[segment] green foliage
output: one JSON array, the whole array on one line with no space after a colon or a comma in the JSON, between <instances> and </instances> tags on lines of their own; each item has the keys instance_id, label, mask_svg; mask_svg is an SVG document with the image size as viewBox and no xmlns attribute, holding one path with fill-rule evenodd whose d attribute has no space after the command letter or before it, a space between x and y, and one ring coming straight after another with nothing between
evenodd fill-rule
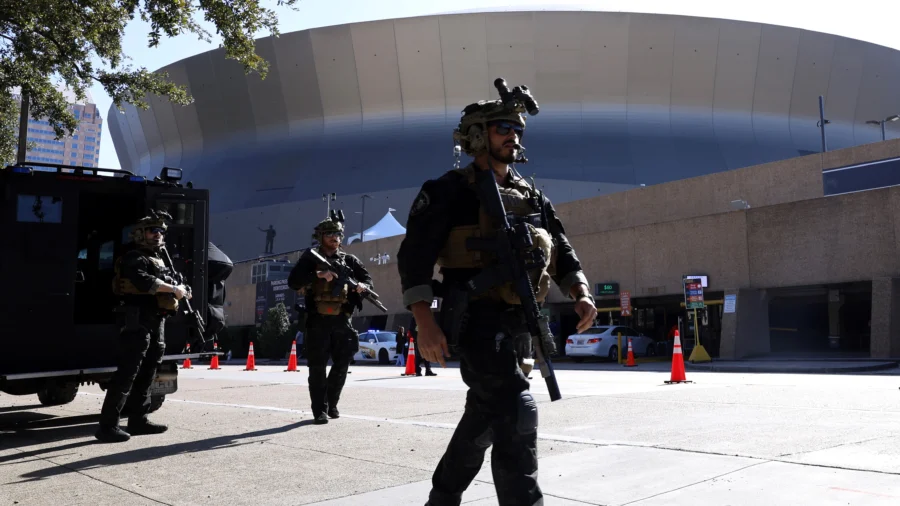
<instances>
[{"instance_id":1,"label":"green foliage","mask_svg":"<svg viewBox=\"0 0 900 506\"><path fill-rule=\"evenodd\" d=\"M20 104L11 94L4 94L0 93L0 166L3 166L14 163L16 159L17 141L19 130ZM36 143L32 141L27 143L26 149L35 149Z\"/></svg>"},{"instance_id":2,"label":"green foliage","mask_svg":"<svg viewBox=\"0 0 900 506\"><path fill-rule=\"evenodd\" d=\"M267 358L276 359L284 358L285 353L290 349L290 343L293 337L289 333L291 325L289 313L283 303L278 303L267 311L266 318L261 327L258 334L258 346L255 346L255 352L258 356Z\"/></svg>"},{"instance_id":3,"label":"green foliage","mask_svg":"<svg viewBox=\"0 0 900 506\"><path fill-rule=\"evenodd\" d=\"M142 109L147 109L146 95L152 94L167 98L175 104L188 105L193 101L184 87L170 82L166 73L157 73L125 63L130 59L122 52L122 40L127 24L137 15L152 27L148 37L148 47L156 47L162 38L192 33L209 43L212 35L198 24L195 17L202 13L205 20L213 24L222 40L226 58L233 59L243 64L245 73L256 72L265 79L269 64L255 53L254 38L263 29L275 36L279 35L276 12L260 6L260 0L90 0L0 0L0 135L10 136L7 122L13 90L17 87L30 98L30 114L34 119L47 118L58 139L74 132L77 122L54 83L63 83L82 101L86 91L95 81L100 83L121 111L123 103L130 103ZM15 159L15 129L12 140L4 139L0 143L0 160ZM273 0L280 6L293 7L297 0Z\"/></svg>"}]
</instances>

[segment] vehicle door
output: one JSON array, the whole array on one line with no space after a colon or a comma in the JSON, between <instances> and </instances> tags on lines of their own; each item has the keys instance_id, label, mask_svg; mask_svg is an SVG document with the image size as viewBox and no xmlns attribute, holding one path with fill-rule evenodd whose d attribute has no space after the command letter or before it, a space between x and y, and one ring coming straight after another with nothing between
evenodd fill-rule
<instances>
[{"instance_id":1,"label":"vehicle door","mask_svg":"<svg viewBox=\"0 0 900 506\"><path fill-rule=\"evenodd\" d=\"M0 250L0 276L6 287L0 296L0 334L2 338L3 356L11 359L0 361L1 372L14 372L9 367L27 372L36 372L64 366L66 357L72 356L77 344L72 338L77 259L78 193L76 186L69 182L38 173L33 175L8 174L0 196L0 222L4 231L3 246Z\"/></svg>"},{"instance_id":2,"label":"vehicle door","mask_svg":"<svg viewBox=\"0 0 900 506\"><path fill-rule=\"evenodd\" d=\"M182 274L193 292L189 305L198 312L205 322L208 318L207 303L208 208L208 191L189 188L150 186L147 188L146 213L151 209L165 211L171 215L172 219L165 236L166 249L176 270ZM179 353L189 338L189 332L184 315L180 313L176 317L168 319L166 328L167 354ZM193 352L200 351L192 348Z\"/></svg>"}]
</instances>

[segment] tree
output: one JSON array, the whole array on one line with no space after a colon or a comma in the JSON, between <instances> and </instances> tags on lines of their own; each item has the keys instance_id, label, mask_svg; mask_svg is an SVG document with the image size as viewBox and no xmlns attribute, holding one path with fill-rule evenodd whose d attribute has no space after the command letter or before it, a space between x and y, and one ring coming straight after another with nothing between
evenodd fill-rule
<instances>
[{"instance_id":1,"label":"tree","mask_svg":"<svg viewBox=\"0 0 900 506\"><path fill-rule=\"evenodd\" d=\"M268 62L255 54L254 37L265 29L274 36L280 35L275 11L260 6L260 0L105 0L0 0L0 136L0 161L15 159L14 148L18 131L18 113L10 115L10 111L17 102L11 96L17 87L30 99L30 116L36 120L45 116L59 139L74 132L77 122L64 97L52 81L61 82L82 101L86 91L95 81L100 83L120 111L126 102L142 109L148 109L145 97L150 94L166 97L175 104L188 105L193 101L184 87L169 81L167 73L154 73L143 67L135 68L125 63L129 58L123 53L121 44L127 24L137 15L152 27L148 37L148 47L157 47L162 37L174 37L184 33L193 33L206 42L211 42L211 36L194 18L202 12L206 21L211 22L222 40L226 58L233 59L243 64L245 73L256 72L264 79L268 71ZM268 0L292 9L297 0ZM9 129L15 120L15 133Z\"/></svg>"},{"instance_id":2,"label":"tree","mask_svg":"<svg viewBox=\"0 0 900 506\"><path fill-rule=\"evenodd\" d=\"M291 325L289 314L284 304L280 302L267 311L266 318L261 327L258 334L258 339L261 350L253 350L262 356L274 359L283 358L289 346L285 348L286 339Z\"/></svg>"}]
</instances>

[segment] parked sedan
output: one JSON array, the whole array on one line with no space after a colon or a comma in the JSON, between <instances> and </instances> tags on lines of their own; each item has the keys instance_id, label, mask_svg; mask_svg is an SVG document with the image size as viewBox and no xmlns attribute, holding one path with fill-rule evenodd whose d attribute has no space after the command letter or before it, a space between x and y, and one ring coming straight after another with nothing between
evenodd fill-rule
<instances>
[{"instance_id":1,"label":"parked sedan","mask_svg":"<svg viewBox=\"0 0 900 506\"><path fill-rule=\"evenodd\" d=\"M652 356L655 348L654 340L628 327L620 326L597 326L589 329L583 333L571 335L567 340L565 349L566 355L572 357L574 361L579 362L586 357L605 357L611 360L617 360L618 354L618 334L621 333L622 354L624 358L627 353L628 337L632 339L632 348L635 356Z\"/></svg>"},{"instance_id":2,"label":"parked sedan","mask_svg":"<svg viewBox=\"0 0 900 506\"><path fill-rule=\"evenodd\" d=\"M354 359L358 361L372 361L376 360L381 364L389 364L395 361L397 356L396 351L396 333L373 330L359 333L359 351L354 355Z\"/></svg>"}]
</instances>

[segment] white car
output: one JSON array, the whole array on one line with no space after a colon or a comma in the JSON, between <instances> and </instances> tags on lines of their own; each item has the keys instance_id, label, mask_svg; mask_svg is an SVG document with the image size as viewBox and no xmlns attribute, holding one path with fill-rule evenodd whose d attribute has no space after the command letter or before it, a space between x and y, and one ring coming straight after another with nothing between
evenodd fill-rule
<instances>
[{"instance_id":1,"label":"white car","mask_svg":"<svg viewBox=\"0 0 900 506\"><path fill-rule=\"evenodd\" d=\"M354 359L358 361L373 361L377 360L380 364L389 364L395 362L397 357L396 348L396 333L392 332L373 330L369 330L359 334L359 351L354 355Z\"/></svg>"},{"instance_id":2,"label":"white car","mask_svg":"<svg viewBox=\"0 0 900 506\"><path fill-rule=\"evenodd\" d=\"M621 332L622 358L627 357L628 337L632 339L632 349L635 356L652 356L656 346L654 340L628 327L620 326L595 326L580 334L570 335L566 342L565 353L575 361L580 362L586 357L605 357L615 361L618 356L618 333Z\"/></svg>"}]
</instances>

